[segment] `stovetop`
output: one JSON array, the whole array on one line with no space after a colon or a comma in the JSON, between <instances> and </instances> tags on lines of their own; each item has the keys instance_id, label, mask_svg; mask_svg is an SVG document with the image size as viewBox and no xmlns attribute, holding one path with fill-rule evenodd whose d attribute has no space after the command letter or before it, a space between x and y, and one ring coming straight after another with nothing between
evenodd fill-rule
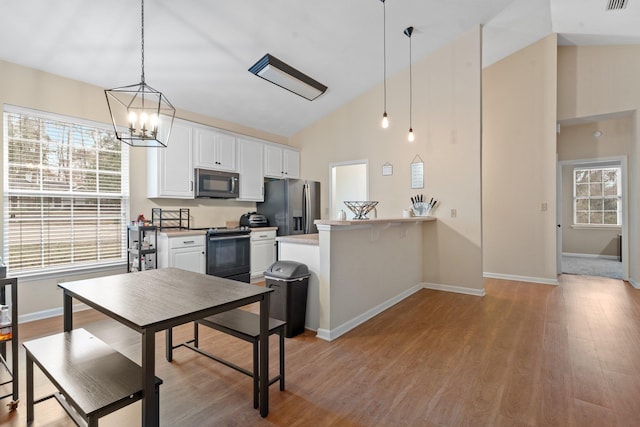
<instances>
[{"instance_id":1,"label":"stovetop","mask_svg":"<svg viewBox=\"0 0 640 427\"><path fill-rule=\"evenodd\" d=\"M251 233L251 229L247 226L240 226L236 228L218 227L211 227L191 228L191 230L206 230L208 235L242 235Z\"/></svg>"}]
</instances>

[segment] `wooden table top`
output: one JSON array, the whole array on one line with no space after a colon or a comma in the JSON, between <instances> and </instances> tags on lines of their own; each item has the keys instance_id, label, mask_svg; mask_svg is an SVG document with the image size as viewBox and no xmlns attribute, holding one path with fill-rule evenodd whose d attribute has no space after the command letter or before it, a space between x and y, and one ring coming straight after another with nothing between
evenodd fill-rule
<instances>
[{"instance_id":1,"label":"wooden table top","mask_svg":"<svg viewBox=\"0 0 640 427\"><path fill-rule=\"evenodd\" d=\"M253 302L259 300L263 294L274 291L272 289L208 275L191 272L175 268L165 268L62 283L58 285L69 295L137 330L151 329L160 330Z\"/></svg>"}]
</instances>

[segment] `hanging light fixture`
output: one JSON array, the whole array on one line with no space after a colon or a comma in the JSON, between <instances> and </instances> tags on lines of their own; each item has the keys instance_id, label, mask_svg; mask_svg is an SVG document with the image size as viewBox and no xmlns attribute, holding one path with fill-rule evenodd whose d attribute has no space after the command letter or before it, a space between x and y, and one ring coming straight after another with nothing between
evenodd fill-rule
<instances>
[{"instance_id":1,"label":"hanging light fixture","mask_svg":"<svg viewBox=\"0 0 640 427\"><path fill-rule=\"evenodd\" d=\"M144 58L144 0L141 1L141 83L105 90L105 94L117 138L123 142L132 146L143 147L166 147L175 115L175 109L166 97L159 91L147 85L145 81ZM167 129L163 129L162 136L158 130L161 115L169 118Z\"/></svg>"},{"instance_id":2,"label":"hanging light fixture","mask_svg":"<svg viewBox=\"0 0 640 427\"><path fill-rule=\"evenodd\" d=\"M414 133L412 127L412 54L411 56L412 51L411 38L413 30L412 26L405 28L404 33L409 39L409 81L410 91L409 114L410 128L409 126L408 141L412 143L415 139Z\"/></svg>"},{"instance_id":3,"label":"hanging light fixture","mask_svg":"<svg viewBox=\"0 0 640 427\"><path fill-rule=\"evenodd\" d=\"M384 111L382 120L381 124L384 129L388 128L389 122L387 113L386 108L387 95L386 80L386 5L385 0L380 0L383 4L383 75L384 97Z\"/></svg>"}]
</instances>

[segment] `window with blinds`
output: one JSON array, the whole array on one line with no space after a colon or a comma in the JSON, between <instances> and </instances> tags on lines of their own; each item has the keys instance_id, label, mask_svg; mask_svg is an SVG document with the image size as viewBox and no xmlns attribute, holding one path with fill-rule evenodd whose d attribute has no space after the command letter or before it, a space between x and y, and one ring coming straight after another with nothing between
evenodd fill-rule
<instances>
[{"instance_id":1,"label":"window with blinds","mask_svg":"<svg viewBox=\"0 0 640 427\"><path fill-rule=\"evenodd\" d=\"M126 228L128 217L128 148L116 139L114 133L105 125L38 112L19 109L5 109L4 116L4 257L11 274L45 273L126 262Z\"/></svg>"}]
</instances>

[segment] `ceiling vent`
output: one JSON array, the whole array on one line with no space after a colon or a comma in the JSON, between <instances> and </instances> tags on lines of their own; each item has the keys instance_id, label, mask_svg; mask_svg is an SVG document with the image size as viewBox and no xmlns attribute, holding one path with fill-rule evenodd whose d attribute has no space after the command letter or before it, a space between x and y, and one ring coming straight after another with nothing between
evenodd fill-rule
<instances>
[{"instance_id":1,"label":"ceiling vent","mask_svg":"<svg viewBox=\"0 0 640 427\"><path fill-rule=\"evenodd\" d=\"M628 3L628 0L608 0L607 6L606 10L616 10L625 9Z\"/></svg>"}]
</instances>

